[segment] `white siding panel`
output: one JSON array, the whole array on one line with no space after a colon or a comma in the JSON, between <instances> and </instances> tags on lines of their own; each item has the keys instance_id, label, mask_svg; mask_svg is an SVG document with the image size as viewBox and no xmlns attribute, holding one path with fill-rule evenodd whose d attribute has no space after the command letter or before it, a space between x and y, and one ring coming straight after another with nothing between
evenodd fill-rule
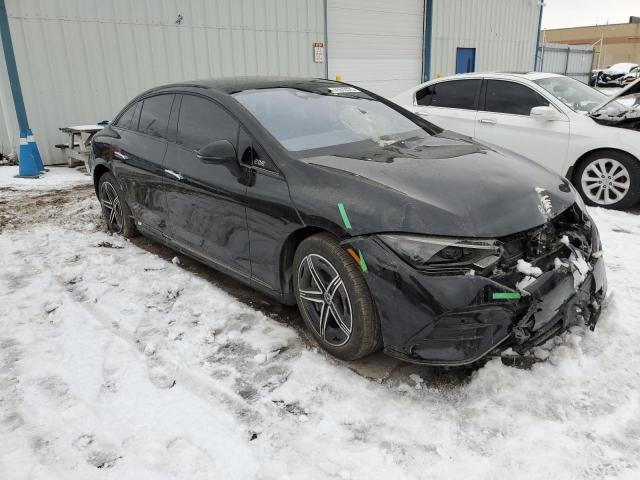
<instances>
[{"instance_id":1,"label":"white siding panel","mask_svg":"<svg viewBox=\"0 0 640 480\"><path fill-rule=\"evenodd\" d=\"M361 86L387 97L391 97L402 91L420 83L422 73L424 0L402 0L391 2L380 0L352 0L348 1L328 0L328 45L329 77L341 76L343 81Z\"/></svg>"},{"instance_id":2,"label":"white siding panel","mask_svg":"<svg viewBox=\"0 0 640 480\"><path fill-rule=\"evenodd\" d=\"M455 73L457 48L476 48L475 71L530 71L534 69L535 51L538 34L539 5L537 0L433 0L432 36L430 77L451 75Z\"/></svg>"},{"instance_id":3,"label":"white siding panel","mask_svg":"<svg viewBox=\"0 0 640 480\"><path fill-rule=\"evenodd\" d=\"M313 43L325 40L324 0L6 0L15 54L29 121L46 164L61 163L62 155L53 145L67 140L57 128L69 125L90 123L112 118L132 97L153 86L196 78L242 75L325 76L325 65L313 63ZM16 123L6 125L5 117L14 122L15 114L3 60L0 56L0 98L2 110L0 133L0 146L9 141L15 147L18 142ZM180 13L184 17L181 25L174 23Z\"/></svg>"}]
</instances>

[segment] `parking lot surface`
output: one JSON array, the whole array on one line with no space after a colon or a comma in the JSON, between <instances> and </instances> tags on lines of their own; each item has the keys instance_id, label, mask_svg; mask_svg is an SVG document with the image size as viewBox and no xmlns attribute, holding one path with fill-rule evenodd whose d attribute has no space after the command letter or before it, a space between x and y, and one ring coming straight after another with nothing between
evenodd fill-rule
<instances>
[{"instance_id":1,"label":"parking lot surface","mask_svg":"<svg viewBox=\"0 0 640 480\"><path fill-rule=\"evenodd\" d=\"M590 210L600 229L608 268L609 295L595 333L578 326L534 352L538 361L526 368L513 368L496 358L478 370L441 370L405 364L378 354L355 363L340 362L318 350L304 330L296 309L277 305L224 276L139 236L131 241L106 233L90 179L75 170L54 168L41 180L15 180L11 167L1 167L0 176L0 471L3 478L255 478L548 478L639 478L640 466L640 216L635 212Z\"/></svg>"}]
</instances>

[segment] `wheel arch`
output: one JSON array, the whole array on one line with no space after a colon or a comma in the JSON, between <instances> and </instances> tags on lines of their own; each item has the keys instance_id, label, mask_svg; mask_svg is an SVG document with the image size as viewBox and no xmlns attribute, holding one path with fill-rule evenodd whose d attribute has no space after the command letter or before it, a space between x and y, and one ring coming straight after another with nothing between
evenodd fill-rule
<instances>
[{"instance_id":1,"label":"wheel arch","mask_svg":"<svg viewBox=\"0 0 640 480\"><path fill-rule=\"evenodd\" d=\"M110 172L109 168L103 163L99 163L94 167L93 172L93 178L95 193L99 198L99 185L100 179L105 173Z\"/></svg>"},{"instance_id":2,"label":"wheel arch","mask_svg":"<svg viewBox=\"0 0 640 480\"><path fill-rule=\"evenodd\" d=\"M292 232L284 241L281 249L280 258L280 281L284 303L292 305L296 303L295 297L293 291L293 262L296 250L301 243L306 239L316 234L326 232L335 235L327 229L315 226L308 225Z\"/></svg>"}]
</instances>

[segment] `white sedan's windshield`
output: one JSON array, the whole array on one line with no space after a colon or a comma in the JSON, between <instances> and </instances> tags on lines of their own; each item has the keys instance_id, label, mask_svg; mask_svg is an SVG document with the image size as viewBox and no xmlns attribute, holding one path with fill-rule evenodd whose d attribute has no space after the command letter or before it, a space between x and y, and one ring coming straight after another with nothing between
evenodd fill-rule
<instances>
[{"instance_id":1,"label":"white sedan's windshield","mask_svg":"<svg viewBox=\"0 0 640 480\"><path fill-rule=\"evenodd\" d=\"M332 89L335 93L318 93L290 88L275 88L243 91L232 96L252 113L260 122L287 150L294 152L362 141L371 140L383 145L396 142L404 138L408 132L415 132L421 130L420 126L407 117L385 104L351 87L339 87Z\"/></svg>"},{"instance_id":2,"label":"white sedan's windshield","mask_svg":"<svg viewBox=\"0 0 640 480\"><path fill-rule=\"evenodd\" d=\"M567 77L549 77L533 81L575 111L582 112L589 112L606 101L608 97L604 94L574 79Z\"/></svg>"}]
</instances>

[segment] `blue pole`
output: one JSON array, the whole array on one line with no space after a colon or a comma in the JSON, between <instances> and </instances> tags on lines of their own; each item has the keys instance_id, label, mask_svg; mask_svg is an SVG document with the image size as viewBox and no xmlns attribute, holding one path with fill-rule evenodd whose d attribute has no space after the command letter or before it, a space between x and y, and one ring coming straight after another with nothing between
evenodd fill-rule
<instances>
[{"instance_id":1,"label":"blue pole","mask_svg":"<svg viewBox=\"0 0 640 480\"><path fill-rule=\"evenodd\" d=\"M540 3L540 10L539 14L537 34L536 47L534 58L534 71L537 71L540 42L540 38L542 19L543 15L544 3L542 0Z\"/></svg>"},{"instance_id":2,"label":"blue pole","mask_svg":"<svg viewBox=\"0 0 640 480\"><path fill-rule=\"evenodd\" d=\"M429 81L431 74L430 70L431 68L431 54L432 32L433 1L434 0L425 0L424 9L424 52L423 65L423 82Z\"/></svg>"},{"instance_id":3,"label":"blue pole","mask_svg":"<svg viewBox=\"0 0 640 480\"><path fill-rule=\"evenodd\" d=\"M17 116L18 124L21 131L26 132L29 128L27 116L22 94L16 63L11 36L9 28L8 17L5 4L5 0L0 0L0 32L8 75L14 104Z\"/></svg>"},{"instance_id":4,"label":"blue pole","mask_svg":"<svg viewBox=\"0 0 640 480\"><path fill-rule=\"evenodd\" d=\"M7 71L20 132L19 161L19 171L18 176L28 178L37 178L41 172L45 171L38 149L29 126L16 63L6 7L5 0L0 0L0 32Z\"/></svg>"}]
</instances>

